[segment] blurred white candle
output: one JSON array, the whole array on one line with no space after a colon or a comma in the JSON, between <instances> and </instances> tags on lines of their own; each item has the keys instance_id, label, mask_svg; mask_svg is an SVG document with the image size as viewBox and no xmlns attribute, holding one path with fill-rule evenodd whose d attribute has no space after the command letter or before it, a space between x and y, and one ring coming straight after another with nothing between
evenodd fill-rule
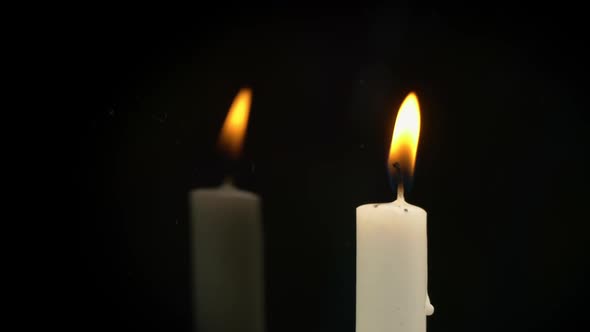
<instances>
[{"instance_id":1,"label":"blurred white candle","mask_svg":"<svg viewBox=\"0 0 590 332\"><path fill-rule=\"evenodd\" d=\"M191 212L191 252L193 279L193 305L196 328L198 332L228 332L233 331L264 332L263 269L263 243L261 217L261 200L256 194L235 188L228 177L223 185L217 188L197 189L190 192L189 201ZM243 89L237 95L225 121L220 138L220 146L231 159L238 159L242 149L249 113L251 98L251 90Z\"/></svg>"},{"instance_id":2,"label":"blurred white candle","mask_svg":"<svg viewBox=\"0 0 590 332\"><path fill-rule=\"evenodd\" d=\"M432 314L434 309L430 304L427 292L427 242L426 211L405 201L403 194L403 179L412 176L415 161L420 125L419 107L417 97L412 92L404 101L397 115L388 163L391 174L397 177L398 187L398 198L394 202L382 204L368 204L357 207L357 244L356 323L356 332L426 332L426 315Z\"/></svg>"}]
</instances>

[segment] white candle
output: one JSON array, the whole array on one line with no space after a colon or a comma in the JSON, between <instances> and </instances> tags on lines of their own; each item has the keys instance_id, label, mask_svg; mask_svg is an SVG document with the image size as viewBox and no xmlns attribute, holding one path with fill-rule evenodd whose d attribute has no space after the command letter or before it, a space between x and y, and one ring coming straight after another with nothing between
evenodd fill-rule
<instances>
[{"instance_id":1,"label":"white candle","mask_svg":"<svg viewBox=\"0 0 590 332\"><path fill-rule=\"evenodd\" d=\"M415 94L411 93L403 102L397 117L390 151L389 168L391 175L397 177L398 187L398 198L394 202L382 204L368 204L357 207L357 240L356 325L356 332L426 332L426 315L432 314L434 310L430 303L427 293L427 213L419 207L406 203L403 194L403 180L411 176L414 167L420 124L419 105Z\"/></svg>"},{"instance_id":2,"label":"white candle","mask_svg":"<svg viewBox=\"0 0 590 332\"><path fill-rule=\"evenodd\" d=\"M193 280L193 301L194 315L197 331L215 332L241 331L250 332L264 332L263 269L263 243L260 204L261 200L256 194L235 188L228 177L224 184L217 188L197 189L190 192L189 199L191 214L191 249ZM251 91L243 89L236 97L224 124L220 138L220 144L230 158L235 159L239 157L247 123L251 96Z\"/></svg>"}]
</instances>

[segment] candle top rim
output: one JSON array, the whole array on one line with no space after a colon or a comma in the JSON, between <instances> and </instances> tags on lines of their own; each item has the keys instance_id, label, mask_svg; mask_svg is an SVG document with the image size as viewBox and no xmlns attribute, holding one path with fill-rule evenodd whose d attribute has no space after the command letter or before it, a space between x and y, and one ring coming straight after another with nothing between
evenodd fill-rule
<instances>
[{"instance_id":1,"label":"candle top rim","mask_svg":"<svg viewBox=\"0 0 590 332\"><path fill-rule=\"evenodd\" d=\"M418 206L409 203L405 201L401 202L398 200L392 202L380 203L371 203L363 204L357 207L356 210L365 209L370 209L391 211L402 212L422 212L425 214L427 213L424 209Z\"/></svg>"},{"instance_id":2,"label":"candle top rim","mask_svg":"<svg viewBox=\"0 0 590 332\"><path fill-rule=\"evenodd\" d=\"M207 187L197 188L190 191L190 197L197 197L202 195L213 196L220 196L224 198L238 198L258 200L260 198L256 193L238 188L232 185L224 185L216 187Z\"/></svg>"}]
</instances>

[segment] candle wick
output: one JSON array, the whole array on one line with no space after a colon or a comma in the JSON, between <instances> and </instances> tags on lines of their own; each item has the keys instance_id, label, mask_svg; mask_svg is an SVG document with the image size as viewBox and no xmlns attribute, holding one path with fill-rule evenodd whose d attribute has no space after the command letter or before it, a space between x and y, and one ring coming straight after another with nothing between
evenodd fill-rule
<instances>
[{"instance_id":1,"label":"candle wick","mask_svg":"<svg viewBox=\"0 0 590 332\"><path fill-rule=\"evenodd\" d=\"M405 201L404 194L404 190L403 183L401 180L398 184L397 191L397 199L403 202Z\"/></svg>"},{"instance_id":2,"label":"candle wick","mask_svg":"<svg viewBox=\"0 0 590 332\"><path fill-rule=\"evenodd\" d=\"M394 162L393 166L397 171L397 184L398 182L397 189L397 199L403 202L405 201L404 196L403 175L401 168L401 164L398 162Z\"/></svg>"}]
</instances>

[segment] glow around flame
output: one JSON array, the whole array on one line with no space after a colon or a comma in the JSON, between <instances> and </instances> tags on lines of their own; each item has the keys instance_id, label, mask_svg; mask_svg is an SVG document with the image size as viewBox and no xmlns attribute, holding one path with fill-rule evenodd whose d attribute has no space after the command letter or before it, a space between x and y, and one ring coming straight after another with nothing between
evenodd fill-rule
<instances>
[{"instance_id":1,"label":"glow around flame","mask_svg":"<svg viewBox=\"0 0 590 332\"><path fill-rule=\"evenodd\" d=\"M236 95L224 122L219 139L219 145L223 152L232 159L238 159L241 154L248 122L252 95L251 89L243 88Z\"/></svg>"},{"instance_id":2,"label":"glow around flame","mask_svg":"<svg viewBox=\"0 0 590 332\"><path fill-rule=\"evenodd\" d=\"M413 175L416 158L418 142L420 130L420 112L418 100L416 94L411 91L402 103L396 118L390 149L388 161L388 168L391 176L398 181L409 180ZM395 163L399 166L400 170L396 170ZM401 174L398 173L401 169Z\"/></svg>"}]
</instances>

